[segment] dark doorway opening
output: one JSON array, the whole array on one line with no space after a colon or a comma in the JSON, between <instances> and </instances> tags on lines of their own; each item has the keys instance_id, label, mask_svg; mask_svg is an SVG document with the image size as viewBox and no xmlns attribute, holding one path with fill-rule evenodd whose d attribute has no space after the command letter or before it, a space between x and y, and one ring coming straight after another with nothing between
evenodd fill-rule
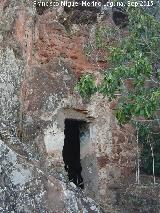
<instances>
[{"instance_id":1,"label":"dark doorway opening","mask_svg":"<svg viewBox=\"0 0 160 213\"><path fill-rule=\"evenodd\" d=\"M82 169L80 159L80 126L87 122L84 121L71 119L65 119L65 127L64 132L65 136L63 150L62 155L63 153L63 159L65 166L65 170L67 171L68 175L69 181L74 183L77 186L83 189L84 188L83 179L81 175Z\"/></svg>"}]
</instances>

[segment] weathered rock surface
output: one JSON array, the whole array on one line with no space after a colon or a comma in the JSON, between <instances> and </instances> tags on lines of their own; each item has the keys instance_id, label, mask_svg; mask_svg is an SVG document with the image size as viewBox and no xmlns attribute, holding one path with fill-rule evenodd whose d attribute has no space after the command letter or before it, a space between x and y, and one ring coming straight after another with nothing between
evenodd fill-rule
<instances>
[{"instance_id":1,"label":"weathered rock surface","mask_svg":"<svg viewBox=\"0 0 160 213\"><path fill-rule=\"evenodd\" d=\"M10 148L2 141L0 139L0 162L1 160L0 172L1 176L0 177L0 201L1 205L0 207L0 211L5 213L14 212L16 213L21 212L25 213L32 212L42 212L46 213L53 212L81 212L82 209L84 213L85 212L102 212L98 206L92 199L86 197L83 193L78 190L74 184L67 184L63 176L60 175L55 178L54 176L46 173L39 168L35 162L29 161L21 155L18 154Z\"/></svg>"},{"instance_id":2,"label":"weathered rock surface","mask_svg":"<svg viewBox=\"0 0 160 213\"><path fill-rule=\"evenodd\" d=\"M96 94L91 100L82 100L73 88L81 74L88 72L97 74L97 79L107 66L106 59L107 55L105 51L95 48L87 49L95 46L96 29L100 26L113 25L112 17L105 15L100 18L95 10L83 11L83 18L78 10L67 11L66 8L36 8L31 0L1 0L0 7L0 122L0 212L9 213L27 212L44 213L65 212L71 213L103 212L97 203L103 206L104 212L134 212L145 212L144 204L149 200L140 202L140 211L135 208L138 199L144 194L134 188L120 187L123 180L132 176L135 168L135 159L136 147L134 141L134 131L128 124L123 128L119 127L113 114L114 103L109 104L107 100ZM65 118L83 120L88 124L83 127L83 133L81 139L81 156L82 172L85 188L83 192L67 181L62 155L62 151L64 143L64 122ZM131 211L127 205L127 195L132 195L132 189L136 198L136 202L130 202ZM158 201L154 198L155 206L155 213L159 211ZM149 212L153 212L154 207L150 203ZM123 194L128 188L129 194ZM144 201L144 196L140 199Z\"/></svg>"}]
</instances>

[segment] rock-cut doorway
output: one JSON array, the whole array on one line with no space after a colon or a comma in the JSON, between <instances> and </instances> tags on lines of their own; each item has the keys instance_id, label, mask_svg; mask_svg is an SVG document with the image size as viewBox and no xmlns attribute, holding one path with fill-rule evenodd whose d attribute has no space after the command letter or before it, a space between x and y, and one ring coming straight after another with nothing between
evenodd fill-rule
<instances>
[{"instance_id":1,"label":"rock-cut doorway","mask_svg":"<svg viewBox=\"0 0 160 213\"><path fill-rule=\"evenodd\" d=\"M81 174L82 170L80 155L80 129L86 122L81 120L71 119L65 119L64 124L65 122L64 134L65 136L64 141L63 152L62 152L64 164L65 164L65 169L68 175L68 177L69 181L74 183L77 186L83 189L84 187L83 179Z\"/></svg>"}]
</instances>

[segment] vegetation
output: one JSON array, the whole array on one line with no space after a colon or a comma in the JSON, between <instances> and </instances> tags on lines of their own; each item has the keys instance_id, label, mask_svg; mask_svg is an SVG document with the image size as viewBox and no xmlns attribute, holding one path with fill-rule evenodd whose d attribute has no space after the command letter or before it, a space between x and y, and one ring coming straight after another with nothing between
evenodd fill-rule
<instances>
[{"instance_id":1,"label":"vegetation","mask_svg":"<svg viewBox=\"0 0 160 213\"><path fill-rule=\"evenodd\" d=\"M149 174L160 175L160 154L159 150L160 146L160 134L153 134L150 127L150 122L147 126L143 124L139 125L139 121L153 121L156 116L156 112L160 106L160 29L160 22L147 10L141 7L129 7L125 9L128 16L128 29L125 37L121 29L110 27L97 29L96 36L96 48L106 50L110 55L109 59L107 59L107 63L109 63L110 68L104 71L102 80L97 86L95 77L89 74L82 76L76 87L82 97L91 97L96 91L104 95L102 96L107 96L109 101L114 100L118 101L115 112L116 117L120 125L131 122L135 125L138 133L137 140L143 148L141 155L141 166L143 171ZM117 93L121 95L117 97Z\"/></svg>"},{"instance_id":2,"label":"vegetation","mask_svg":"<svg viewBox=\"0 0 160 213\"><path fill-rule=\"evenodd\" d=\"M150 175L154 173L154 175L159 176L160 174L160 132L155 131L155 126L150 124L143 124L143 125L139 123L139 142L143 148L141 154L141 166L140 166L142 171Z\"/></svg>"},{"instance_id":3,"label":"vegetation","mask_svg":"<svg viewBox=\"0 0 160 213\"><path fill-rule=\"evenodd\" d=\"M78 83L79 84L77 84L75 89L79 91L79 92L82 97L86 97L89 98L90 96L96 92L95 79L95 77L90 74L85 74L87 75L83 75Z\"/></svg>"},{"instance_id":4,"label":"vegetation","mask_svg":"<svg viewBox=\"0 0 160 213\"><path fill-rule=\"evenodd\" d=\"M160 54L160 23L151 15L142 8L134 8L130 7L127 10L129 20L128 29L128 35L123 38L117 40L117 42L113 41L108 44L109 38L118 32L112 29L109 30L102 28L96 31L96 48L103 48L110 52L110 59L106 62L110 63L110 68L105 71L102 82L98 85L95 85L95 77L87 74L83 76L78 83L76 88L83 97L87 96L87 97L91 96L94 92L98 92L106 96L111 100L116 99L116 92L121 93L116 110L116 116L120 124L124 124L135 118L140 116L146 119L152 119L159 105L160 89L160 69L157 68L160 60L159 56ZM128 90L127 85L128 79L132 88ZM150 83L150 84L155 85L151 87L146 85ZM104 38L106 38L106 43L104 42Z\"/></svg>"}]
</instances>

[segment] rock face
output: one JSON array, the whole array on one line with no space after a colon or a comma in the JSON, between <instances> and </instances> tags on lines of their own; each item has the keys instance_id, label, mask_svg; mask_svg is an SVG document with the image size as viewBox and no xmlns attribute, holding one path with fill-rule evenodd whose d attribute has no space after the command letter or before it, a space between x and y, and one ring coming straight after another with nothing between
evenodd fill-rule
<instances>
[{"instance_id":1,"label":"rock face","mask_svg":"<svg viewBox=\"0 0 160 213\"><path fill-rule=\"evenodd\" d=\"M121 199L127 196L119 196L122 180L131 175L134 169L136 148L134 141L134 130L127 124L123 129L119 127L114 117L112 108L115 103L109 104L107 100L96 94L91 100L84 100L74 91L74 87L79 77L84 73L94 73L98 76L107 66L106 59L107 55L104 51L94 49L91 53L87 42L90 41L91 46L95 44L96 26L113 24L112 18L106 15L101 17L93 10L87 11L83 10L83 17L80 17L80 11L73 8L71 10L61 7L54 8L36 7L31 0L1 0L0 5L0 127L0 156L1 166L0 199L1 203L0 212L92 212L103 212L101 205L105 212L129 212L121 208ZM74 119L86 122L80 131L80 151L84 188L83 192L73 184L68 182L62 155L64 140L65 119Z\"/></svg>"},{"instance_id":2,"label":"rock face","mask_svg":"<svg viewBox=\"0 0 160 213\"><path fill-rule=\"evenodd\" d=\"M80 212L82 208L86 212L101 212L100 208L95 203L92 199L86 197L80 192L75 188L75 185L67 185L63 178L59 176L59 179L49 175L47 177L46 173L38 168L37 165L27 161L20 155L15 152L11 149L2 141L0 141L0 145L1 155L0 154L1 165L0 169L1 175L0 202L1 200L0 212L22 212L26 213L33 212L71 212Z\"/></svg>"}]
</instances>

